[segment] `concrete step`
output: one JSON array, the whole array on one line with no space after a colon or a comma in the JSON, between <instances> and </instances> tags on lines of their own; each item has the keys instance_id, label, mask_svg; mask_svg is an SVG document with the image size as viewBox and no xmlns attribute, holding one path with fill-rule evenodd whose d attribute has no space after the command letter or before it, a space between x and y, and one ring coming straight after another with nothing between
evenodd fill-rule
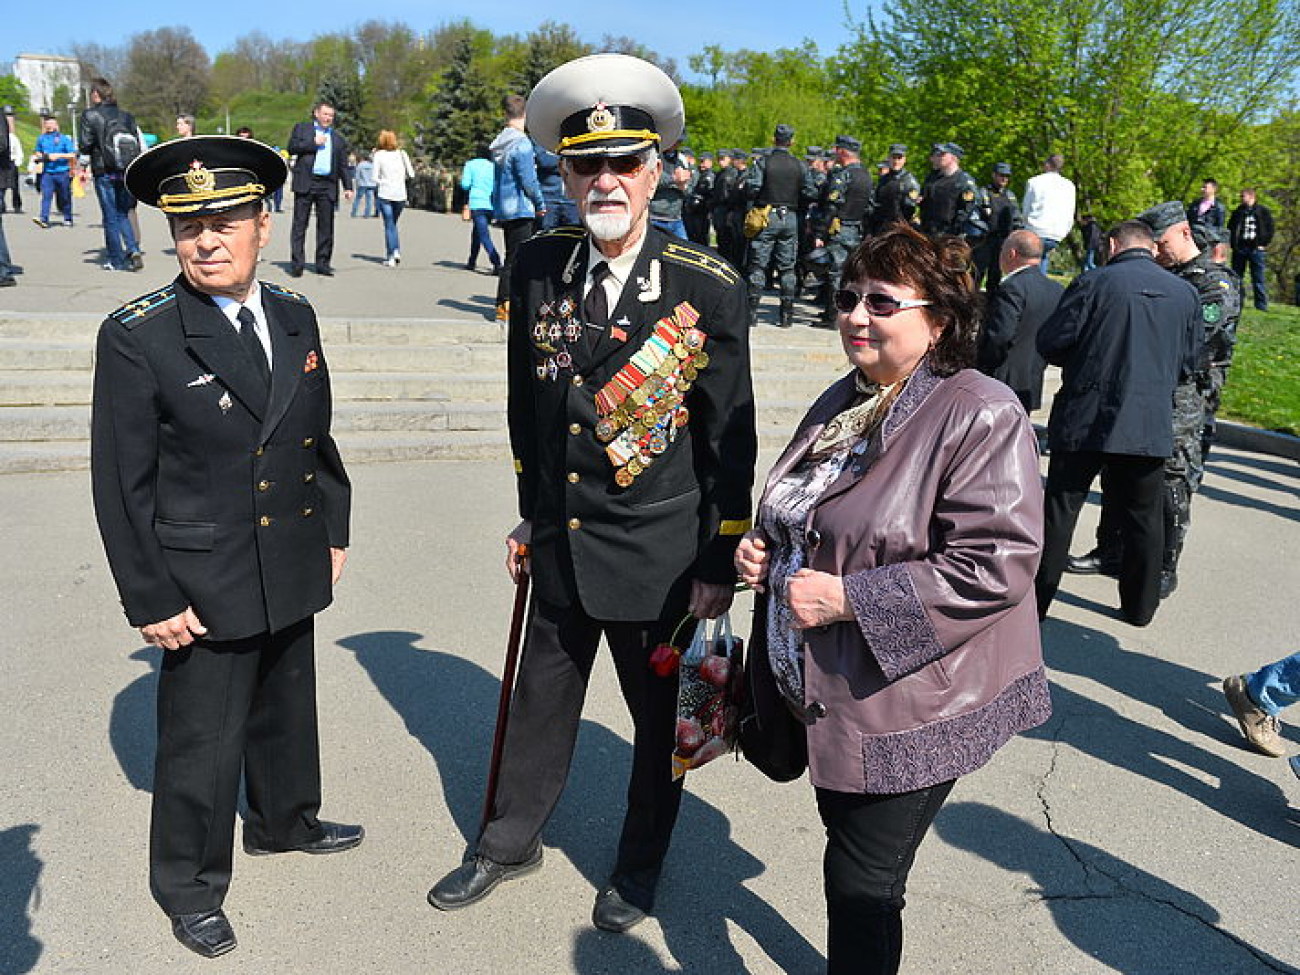
<instances>
[{"instance_id":1,"label":"concrete step","mask_svg":"<svg viewBox=\"0 0 1300 975\"><path fill-rule=\"evenodd\" d=\"M62 341L58 342L38 340L0 338L0 370L59 371L91 370L93 366L93 347L85 343Z\"/></svg>"}]
</instances>

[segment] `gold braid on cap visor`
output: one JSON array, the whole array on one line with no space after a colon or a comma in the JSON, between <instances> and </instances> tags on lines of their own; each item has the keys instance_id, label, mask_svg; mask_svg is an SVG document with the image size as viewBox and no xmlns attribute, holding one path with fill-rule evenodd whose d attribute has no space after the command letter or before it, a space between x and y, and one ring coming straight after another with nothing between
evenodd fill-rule
<instances>
[{"instance_id":1,"label":"gold braid on cap visor","mask_svg":"<svg viewBox=\"0 0 1300 975\"><path fill-rule=\"evenodd\" d=\"M265 186L260 183L251 182L236 186L191 193L163 194L159 197L159 209L171 213L183 213L196 211L206 204L218 201L225 201L235 205L260 199L265 196Z\"/></svg>"},{"instance_id":2,"label":"gold braid on cap visor","mask_svg":"<svg viewBox=\"0 0 1300 975\"><path fill-rule=\"evenodd\" d=\"M581 146L587 143L612 139L628 139L641 140L641 145L634 147L618 147L626 149L642 148L660 141L659 134L650 130L608 129L587 132L561 139L557 147L560 152L575 146ZM601 146L584 150L578 149L575 153L600 151L607 147Z\"/></svg>"}]
</instances>

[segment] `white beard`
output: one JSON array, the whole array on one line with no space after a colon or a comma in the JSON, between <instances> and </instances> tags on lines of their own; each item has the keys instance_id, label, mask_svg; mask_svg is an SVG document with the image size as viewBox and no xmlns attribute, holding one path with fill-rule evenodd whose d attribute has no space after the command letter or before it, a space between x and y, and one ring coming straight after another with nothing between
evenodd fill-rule
<instances>
[{"instance_id":1,"label":"white beard","mask_svg":"<svg viewBox=\"0 0 1300 975\"><path fill-rule=\"evenodd\" d=\"M620 240L629 234L632 226L631 215L625 211L621 213L587 213L583 219L585 226L597 240L606 241Z\"/></svg>"}]
</instances>

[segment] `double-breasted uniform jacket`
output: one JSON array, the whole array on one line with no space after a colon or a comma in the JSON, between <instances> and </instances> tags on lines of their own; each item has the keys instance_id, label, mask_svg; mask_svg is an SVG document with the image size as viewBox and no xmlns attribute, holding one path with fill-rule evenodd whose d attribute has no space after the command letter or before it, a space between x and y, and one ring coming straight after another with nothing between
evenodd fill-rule
<instances>
[{"instance_id":1,"label":"double-breasted uniform jacket","mask_svg":"<svg viewBox=\"0 0 1300 975\"><path fill-rule=\"evenodd\" d=\"M509 427L516 468L520 515L532 521L532 570L538 597L560 607L577 603L595 620L642 621L659 619L677 586L692 578L714 583L734 582L733 553L740 536L749 527L756 438L748 343L746 289L735 270L710 249L665 235L652 226L603 335L582 324L583 286L587 272L588 234L571 226L536 236L520 248L512 277L509 334ZM666 445L625 487L615 480L616 469L596 435L598 392L642 349L660 321L684 303L697 312L707 358L684 397L685 414Z\"/></svg>"},{"instance_id":2,"label":"double-breasted uniform jacket","mask_svg":"<svg viewBox=\"0 0 1300 975\"><path fill-rule=\"evenodd\" d=\"M970 369L940 379L921 363L863 452L827 489L809 513L809 567L841 576L856 619L805 630L804 682L810 777L816 786L849 793L895 793L927 787L976 770L1014 734L1042 723L1050 714L1050 698L1042 661L1038 620L1031 586L1037 569L1043 532L1042 494L1034 436L1025 410L1005 386ZM855 388L852 374L834 385L815 403L769 476L769 488L795 467L830 420L853 402ZM762 601L756 613L750 661L759 720L783 705L766 657L766 615Z\"/></svg>"},{"instance_id":3,"label":"double-breasted uniform jacket","mask_svg":"<svg viewBox=\"0 0 1300 975\"><path fill-rule=\"evenodd\" d=\"M332 598L329 548L348 545L350 486L330 430L331 398L328 373L315 314L305 298L279 286L261 283L262 302L272 339L273 369L269 396L228 319L214 303L179 276L173 283L114 312L104 321L98 336L92 428L92 473L95 508L110 565L129 623L139 626L167 619L192 606L213 640L231 640L279 630L327 606Z\"/></svg>"}]
</instances>

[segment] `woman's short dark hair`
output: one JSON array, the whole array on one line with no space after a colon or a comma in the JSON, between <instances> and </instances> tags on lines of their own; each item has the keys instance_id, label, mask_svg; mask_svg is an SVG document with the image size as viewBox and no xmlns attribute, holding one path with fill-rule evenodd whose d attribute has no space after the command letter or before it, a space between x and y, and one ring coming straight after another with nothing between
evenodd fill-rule
<instances>
[{"instance_id":1,"label":"woman's short dark hair","mask_svg":"<svg viewBox=\"0 0 1300 975\"><path fill-rule=\"evenodd\" d=\"M962 238L953 236L928 237L901 223L867 239L850 255L842 269L840 287L871 279L891 284L909 286L931 304L923 310L929 321L940 326L940 335L929 355L930 368L938 375L947 376L974 365L981 304L971 272L969 247Z\"/></svg>"}]
</instances>

